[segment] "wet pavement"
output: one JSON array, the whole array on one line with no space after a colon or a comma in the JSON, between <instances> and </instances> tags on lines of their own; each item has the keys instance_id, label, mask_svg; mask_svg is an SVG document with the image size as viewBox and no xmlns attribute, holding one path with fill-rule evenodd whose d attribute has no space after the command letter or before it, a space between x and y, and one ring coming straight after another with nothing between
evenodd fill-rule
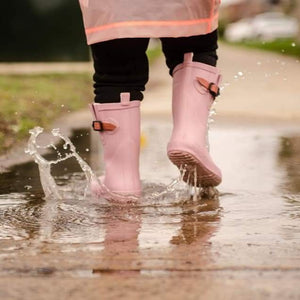
<instances>
[{"instance_id":1,"label":"wet pavement","mask_svg":"<svg viewBox=\"0 0 300 300\"><path fill-rule=\"evenodd\" d=\"M223 171L224 180L219 189L219 197L194 199L184 184L169 185L178 175L178 171L167 159L165 149L171 130L171 121L161 118L150 118L143 121L143 145L141 155L141 170L145 197L136 205L122 207L109 204L103 200L97 201L91 198L83 199L85 178L74 161L67 161L52 171L64 196L63 200L50 199L44 202L37 167L33 162L14 166L10 172L1 174L0 203L0 256L1 260L0 279L0 299L69 299L99 299L100 295L105 299L120 297L135 298L172 299L200 299L203 292L207 299L300 299L298 284L300 276L300 228L299 224L300 208L300 137L297 127L277 125L236 125L222 121L212 128L210 136L212 153ZM101 173L98 144L87 129L78 129L73 134L72 140L81 155L87 162ZM50 153L47 159L54 158Z\"/></svg>"},{"instance_id":2,"label":"wet pavement","mask_svg":"<svg viewBox=\"0 0 300 300\"><path fill-rule=\"evenodd\" d=\"M299 124L293 119L300 113L292 108L296 99L286 99L285 123L281 120L279 97L266 115L271 119L262 118L262 111L254 108L260 100L256 98L252 106L246 102L252 95L248 93L238 99L243 86L250 85L255 86L255 76L244 78L232 78L232 82L225 87L223 100L217 106L218 115L210 130L210 143L212 155L222 170L224 179L219 188L219 196L191 197L191 192L185 184L176 182L178 171L167 159L166 147L171 131L170 106L170 78L156 68L143 106L141 167L144 193L141 201L135 205L118 206L90 197L84 198L85 178L74 158L64 162L53 169L53 174L63 196L61 201L56 198L44 200L37 165L31 161L12 166L9 171L0 175L0 299L228 299L299 299L300 259L300 138ZM98 137L80 124L90 124L88 111L82 114L63 119L64 124L74 124L74 117L80 126L73 130L72 139L81 157L100 174L103 168ZM273 69L272 56L265 54L258 61ZM234 66L226 68L227 60L225 65L226 83L231 76L238 73ZM245 103L244 112L238 115L234 108L234 102L240 100L238 111ZM261 68L261 64L251 64L256 59L247 54L252 68ZM46 159L55 159L55 154L48 153ZM275 90L280 85L274 85L272 93L282 95ZM235 58L242 65L243 59L237 54ZM23 155L23 148L13 159ZM280 75L273 73L272 78L280 79ZM265 88L262 84L258 86L261 93ZM256 79L261 82L262 72ZM270 103L267 96L265 109ZM288 92L285 85L281 93Z\"/></svg>"}]
</instances>

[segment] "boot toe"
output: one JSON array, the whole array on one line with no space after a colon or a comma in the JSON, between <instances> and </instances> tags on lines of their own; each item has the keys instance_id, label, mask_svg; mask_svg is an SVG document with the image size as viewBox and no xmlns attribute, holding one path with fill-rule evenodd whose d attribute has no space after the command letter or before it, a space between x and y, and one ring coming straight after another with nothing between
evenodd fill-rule
<instances>
[{"instance_id":1,"label":"boot toe","mask_svg":"<svg viewBox=\"0 0 300 300\"><path fill-rule=\"evenodd\" d=\"M127 203L134 202L138 201L142 194L141 189L129 190L125 190L127 191L121 190L111 189L104 184L105 182L105 178L106 177L102 176L96 180L92 180L90 186L93 197L94 196L101 198L103 198L109 201L116 202Z\"/></svg>"}]
</instances>

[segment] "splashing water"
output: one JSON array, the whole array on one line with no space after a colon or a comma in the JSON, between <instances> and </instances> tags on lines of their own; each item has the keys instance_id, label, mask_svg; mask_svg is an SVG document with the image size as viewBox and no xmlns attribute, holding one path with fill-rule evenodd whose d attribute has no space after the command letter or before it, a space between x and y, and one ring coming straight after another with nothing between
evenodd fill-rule
<instances>
[{"instance_id":1,"label":"splashing water","mask_svg":"<svg viewBox=\"0 0 300 300\"><path fill-rule=\"evenodd\" d=\"M40 127L35 127L29 131L30 135L27 147L24 152L32 156L34 160L38 165L40 176L41 184L45 194L46 198L54 197L58 199L62 199L61 194L55 181L51 174L51 167L61 162L73 157L76 159L85 175L87 182L85 189L84 197L85 197L89 187L90 182L93 180L97 181L101 184L93 172L90 167L78 154L75 147L72 143L69 138L62 135L59 129L53 129L51 132L54 137L58 137L64 141L63 149L71 151L63 156L57 149L56 146L51 143L45 146L38 145L37 140L38 136L43 133L44 129ZM47 149L52 148L57 151L58 159L49 161L42 157L39 152L39 149Z\"/></svg>"},{"instance_id":2,"label":"splashing water","mask_svg":"<svg viewBox=\"0 0 300 300\"><path fill-rule=\"evenodd\" d=\"M64 142L63 148L67 153L62 154L53 143L50 143L45 146L41 146L37 142L38 137L44 132L44 129L40 127L35 127L29 131L30 137L25 152L33 157L34 160L38 165L41 183L46 199L53 198L61 200L63 199L63 195L51 173L53 164L54 166L70 158L75 158L84 174L85 175L86 183L84 190L84 195L83 199L85 199L90 189L91 182L97 182L102 190L112 199L118 198L119 194L108 190L101 182L92 170L90 166L83 160L77 152L75 147L68 137L66 137L61 133L59 129L53 129L51 132L53 136L59 138ZM212 188L198 188L196 185L196 181L188 184L190 185L185 185L185 189L182 189L183 177L185 173L184 167L182 167L180 171L180 177L174 179L171 183L164 187L163 191L159 192L155 191L146 195L144 200L148 200L152 201L159 200L170 193L175 193L176 198L181 198L183 193L186 195L187 191L194 201L199 197L207 197L207 195L213 196L216 195L216 190ZM40 149L51 149L51 148L55 150L58 156L58 158L54 160L46 160L39 152ZM128 196L128 202L133 201L134 202L139 199L132 196ZM194 177L196 179L196 173Z\"/></svg>"}]
</instances>

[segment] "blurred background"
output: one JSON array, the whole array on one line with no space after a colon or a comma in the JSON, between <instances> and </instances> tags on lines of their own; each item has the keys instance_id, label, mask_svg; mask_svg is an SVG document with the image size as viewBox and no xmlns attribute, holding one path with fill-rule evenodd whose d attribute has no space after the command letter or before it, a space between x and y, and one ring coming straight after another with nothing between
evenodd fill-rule
<instances>
[{"instance_id":1,"label":"blurred background","mask_svg":"<svg viewBox=\"0 0 300 300\"><path fill-rule=\"evenodd\" d=\"M70 0L54 0L50 1L38 0L11 0L2 2L2 11L0 32L2 40L0 47L0 62L50 61L84 61L89 60L89 51L86 45L82 21L78 1ZM300 53L296 41L300 40L300 34L298 28L300 17L300 0L222 0L220 15L220 36L229 42L244 43L250 46L275 48L278 46L280 51L284 45L288 53ZM273 45L261 45L262 41Z\"/></svg>"},{"instance_id":2,"label":"blurred background","mask_svg":"<svg viewBox=\"0 0 300 300\"><path fill-rule=\"evenodd\" d=\"M83 26L78 1L70 0L53 0L49 1L39 0L11 0L2 2L2 13L0 21L1 26L0 29L1 38L0 51L0 61L5 62L44 61L84 61L89 59L88 47L86 45Z\"/></svg>"},{"instance_id":3,"label":"blurred background","mask_svg":"<svg viewBox=\"0 0 300 300\"><path fill-rule=\"evenodd\" d=\"M225 41L233 43L242 44L247 46L270 50L298 56L300 55L300 49L297 43L300 39L299 23L300 19L300 0L253 0L249 1L243 0L223 0L220 13L220 25L219 29L220 35Z\"/></svg>"}]
</instances>

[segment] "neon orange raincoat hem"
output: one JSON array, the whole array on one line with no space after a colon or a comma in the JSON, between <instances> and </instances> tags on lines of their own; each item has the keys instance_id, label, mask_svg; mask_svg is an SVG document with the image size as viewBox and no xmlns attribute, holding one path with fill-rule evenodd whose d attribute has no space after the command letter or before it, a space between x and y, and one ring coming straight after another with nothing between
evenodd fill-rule
<instances>
[{"instance_id":1,"label":"neon orange raincoat hem","mask_svg":"<svg viewBox=\"0 0 300 300\"><path fill-rule=\"evenodd\" d=\"M218 11L220 0L149 0L145 1L141 0L107 0L113 2L104 3L103 0L79 0L81 6L88 45L103 41L120 38L149 37L155 38L164 37L177 37L190 36L210 33L218 27Z\"/></svg>"}]
</instances>

